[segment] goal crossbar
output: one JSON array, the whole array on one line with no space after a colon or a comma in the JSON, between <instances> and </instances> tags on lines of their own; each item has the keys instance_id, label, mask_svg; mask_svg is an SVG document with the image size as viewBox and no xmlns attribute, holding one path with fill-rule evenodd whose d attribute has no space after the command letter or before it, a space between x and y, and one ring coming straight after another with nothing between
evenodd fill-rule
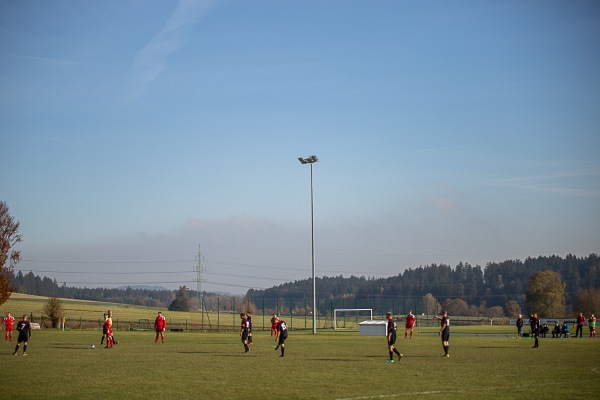
<instances>
[{"instance_id":1,"label":"goal crossbar","mask_svg":"<svg viewBox=\"0 0 600 400\"><path fill-rule=\"evenodd\" d=\"M369 311L370 313L370 319L372 322L373 318L373 313L372 309L334 309L333 328L337 330L337 313L340 312L352 312L365 311Z\"/></svg>"}]
</instances>

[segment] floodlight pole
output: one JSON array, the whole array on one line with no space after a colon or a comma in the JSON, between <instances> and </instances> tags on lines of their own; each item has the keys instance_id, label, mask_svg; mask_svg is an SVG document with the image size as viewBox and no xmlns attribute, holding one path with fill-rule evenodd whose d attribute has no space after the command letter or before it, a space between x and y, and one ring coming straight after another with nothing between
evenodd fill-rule
<instances>
[{"instance_id":1,"label":"floodlight pole","mask_svg":"<svg viewBox=\"0 0 600 400\"><path fill-rule=\"evenodd\" d=\"M313 298L313 334L316 334L316 315L317 311L316 290L315 263L315 247L314 224L314 200L313 177L313 164L319 161L315 154L307 158L299 158L299 161L303 164L310 164L311 192L311 228L312 250L312 282L313 286L312 290Z\"/></svg>"}]
</instances>

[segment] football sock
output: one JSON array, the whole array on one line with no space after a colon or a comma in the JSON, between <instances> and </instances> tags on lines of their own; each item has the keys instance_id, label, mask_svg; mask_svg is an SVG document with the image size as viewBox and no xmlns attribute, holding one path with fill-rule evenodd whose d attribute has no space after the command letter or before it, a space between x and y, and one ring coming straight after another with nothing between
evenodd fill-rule
<instances>
[{"instance_id":1,"label":"football sock","mask_svg":"<svg viewBox=\"0 0 600 400\"><path fill-rule=\"evenodd\" d=\"M450 346L443 346L445 353L446 354L448 354L448 347Z\"/></svg>"},{"instance_id":2,"label":"football sock","mask_svg":"<svg viewBox=\"0 0 600 400\"><path fill-rule=\"evenodd\" d=\"M393 353L391 350L389 353L389 359L393 359Z\"/></svg>"},{"instance_id":3,"label":"football sock","mask_svg":"<svg viewBox=\"0 0 600 400\"><path fill-rule=\"evenodd\" d=\"M19 348L19 344L17 344L15 348L14 354L15 353L17 353Z\"/></svg>"},{"instance_id":4,"label":"football sock","mask_svg":"<svg viewBox=\"0 0 600 400\"><path fill-rule=\"evenodd\" d=\"M281 356L283 357L284 356L285 348L283 347L281 347Z\"/></svg>"},{"instance_id":5,"label":"football sock","mask_svg":"<svg viewBox=\"0 0 600 400\"><path fill-rule=\"evenodd\" d=\"M393 352L397 354L398 355L400 355L399 351L395 348L394 348ZM390 358L392 358L391 356Z\"/></svg>"},{"instance_id":6,"label":"football sock","mask_svg":"<svg viewBox=\"0 0 600 400\"><path fill-rule=\"evenodd\" d=\"M103 345L104 338L104 334L101 339L100 345Z\"/></svg>"},{"instance_id":7,"label":"football sock","mask_svg":"<svg viewBox=\"0 0 600 400\"><path fill-rule=\"evenodd\" d=\"M26 353L27 349L27 345L25 344L24 343L23 352L24 353Z\"/></svg>"},{"instance_id":8,"label":"football sock","mask_svg":"<svg viewBox=\"0 0 600 400\"><path fill-rule=\"evenodd\" d=\"M249 351L249 348L247 344L244 344L244 347L246 351Z\"/></svg>"}]
</instances>

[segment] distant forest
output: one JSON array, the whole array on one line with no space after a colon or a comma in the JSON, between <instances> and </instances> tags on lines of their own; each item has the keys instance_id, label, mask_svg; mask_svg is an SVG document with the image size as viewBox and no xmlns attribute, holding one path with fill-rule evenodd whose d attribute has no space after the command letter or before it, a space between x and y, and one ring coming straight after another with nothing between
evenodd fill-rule
<instances>
[{"instance_id":1,"label":"distant forest","mask_svg":"<svg viewBox=\"0 0 600 400\"><path fill-rule=\"evenodd\" d=\"M325 277L316 279L317 293L320 309L336 304L352 304L352 300L396 298L422 298L431 293L439 301L451 299L461 299L471 305L493 307L504 307L509 300L516 300L523 308L529 278L538 271L551 270L559 272L566 287L565 291L567 307L573 304L580 289L600 289L600 259L595 253L584 258L568 255L564 259L558 256L528 258L524 260L509 260L498 263L489 263L484 267L460 263L453 268L444 264L435 264L406 270L396 276L386 278L360 277ZM174 299L177 291L144 289L128 287L123 289L66 287L49 278L36 276L31 272L24 274L20 272L12 275L11 282L16 292L44 296L121 303L155 307L167 307ZM262 290L251 289L246 294L245 298L208 293L205 298L207 307L210 311L218 304L222 310L252 305L253 310L260 309L267 299L312 299L312 279L305 279ZM199 304L192 304L199 297L197 292L189 289L189 295L193 308L199 308ZM214 301L218 296L222 301Z\"/></svg>"},{"instance_id":2,"label":"distant forest","mask_svg":"<svg viewBox=\"0 0 600 400\"><path fill-rule=\"evenodd\" d=\"M319 302L326 302L338 304L352 304L351 299L360 299L388 297L421 298L431 293L439 302L449 299L461 299L472 305L484 305L488 307L504 307L509 300L517 301L524 309L528 280L533 274L546 270L557 271L566 285L565 292L567 307L573 304L580 289L600 289L600 260L597 254L591 254L583 259L569 254L564 259L558 256L528 258L524 260L508 260L498 263L489 263L484 267L460 263L454 268L444 264L434 264L414 269L410 268L395 276L387 278L357 277L325 277L316 279L316 291ZM292 298L305 296L312 298L312 278L288 283L264 290L248 290L246 297L249 301L260 304L260 298Z\"/></svg>"}]
</instances>

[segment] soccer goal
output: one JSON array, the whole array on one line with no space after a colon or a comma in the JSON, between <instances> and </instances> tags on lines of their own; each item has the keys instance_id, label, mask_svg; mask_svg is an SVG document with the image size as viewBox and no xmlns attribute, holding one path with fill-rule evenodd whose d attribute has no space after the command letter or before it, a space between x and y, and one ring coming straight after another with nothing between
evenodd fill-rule
<instances>
[{"instance_id":1,"label":"soccer goal","mask_svg":"<svg viewBox=\"0 0 600 400\"><path fill-rule=\"evenodd\" d=\"M367 310L370 314L370 320L373 320L373 313L372 309L334 309L333 324L333 328L337 330L337 315L339 311L339 313L358 312L367 312Z\"/></svg>"}]
</instances>

